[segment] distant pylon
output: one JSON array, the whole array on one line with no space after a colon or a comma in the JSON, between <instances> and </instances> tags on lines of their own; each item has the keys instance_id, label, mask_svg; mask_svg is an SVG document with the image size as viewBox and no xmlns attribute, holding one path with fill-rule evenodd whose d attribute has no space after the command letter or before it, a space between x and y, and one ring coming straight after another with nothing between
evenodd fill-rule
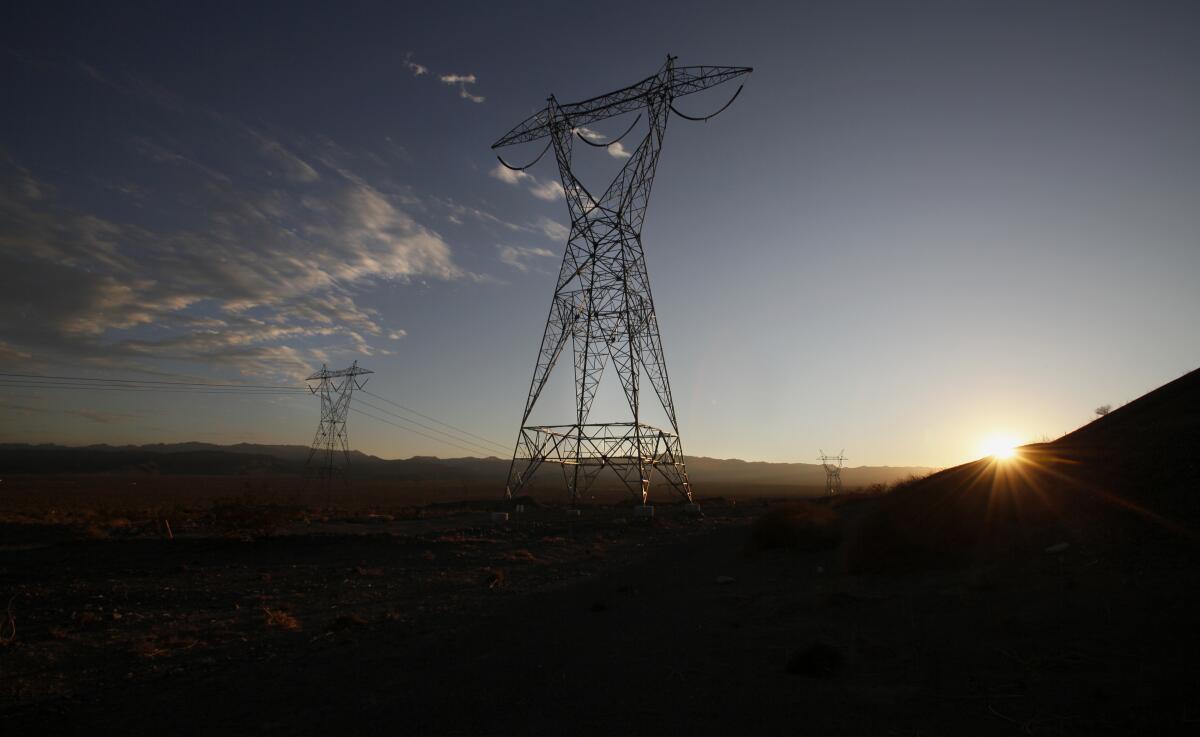
<instances>
[{"instance_id":1,"label":"distant pylon","mask_svg":"<svg viewBox=\"0 0 1200 737\"><path fill-rule=\"evenodd\" d=\"M352 394L355 389L362 389L367 380L359 381L357 377L374 372L357 366L356 360L349 368L330 371L326 365L306 379L311 392L321 397L321 418L310 451L306 465L306 479L316 479L327 490L331 489L333 478L338 475L347 486L350 464L347 419Z\"/></svg>"},{"instance_id":2,"label":"distant pylon","mask_svg":"<svg viewBox=\"0 0 1200 737\"><path fill-rule=\"evenodd\" d=\"M840 473L842 469L842 464L848 459L844 457L844 450L835 456L825 454L822 449L818 458L821 462L826 473L826 494L831 496L842 492L842 485Z\"/></svg>"}]
</instances>

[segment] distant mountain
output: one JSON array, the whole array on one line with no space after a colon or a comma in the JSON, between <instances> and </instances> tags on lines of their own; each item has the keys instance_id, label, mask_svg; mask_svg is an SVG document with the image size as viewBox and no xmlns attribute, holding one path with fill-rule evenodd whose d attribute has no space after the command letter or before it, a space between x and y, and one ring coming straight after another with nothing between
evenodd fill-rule
<instances>
[{"instance_id":1,"label":"distant mountain","mask_svg":"<svg viewBox=\"0 0 1200 737\"><path fill-rule=\"evenodd\" d=\"M134 446L95 445L76 447L53 445L0 444L0 474L79 473L197 475L277 475L302 473L310 449L304 446L288 445L235 444L226 446L196 442ZM508 471L509 458L457 458L417 457L389 460L355 451L351 455L352 474L357 478L411 481L502 481ZM826 475L818 464L749 462L739 459L688 458L688 472L695 483L806 487L823 487ZM842 475L845 488L897 481L914 474L923 475L933 469L921 467L863 467L844 468Z\"/></svg>"}]
</instances>

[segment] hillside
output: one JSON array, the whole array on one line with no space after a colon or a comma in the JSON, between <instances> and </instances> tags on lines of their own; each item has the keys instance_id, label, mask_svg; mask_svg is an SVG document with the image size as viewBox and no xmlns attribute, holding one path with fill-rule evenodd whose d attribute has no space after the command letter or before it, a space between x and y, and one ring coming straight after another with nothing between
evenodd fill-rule
<instances>
[{"instance_id":1,"label":"hillside","mask_svg":"<svg viewBox=\"0 0 1200 737\"><path fill-rule=\"evenodd\" d=\"M1200 522L1200 372L1195 370L1053 442L1024 446L1016 458L1005 462L987 458L945 470L892 493L864 523L851 550L852 565L862 568L888 567L912 559L1009 548L1026 540L1041 541L1123 530L1121 534L1195 536Z\"/></svg>"}]
</instances>

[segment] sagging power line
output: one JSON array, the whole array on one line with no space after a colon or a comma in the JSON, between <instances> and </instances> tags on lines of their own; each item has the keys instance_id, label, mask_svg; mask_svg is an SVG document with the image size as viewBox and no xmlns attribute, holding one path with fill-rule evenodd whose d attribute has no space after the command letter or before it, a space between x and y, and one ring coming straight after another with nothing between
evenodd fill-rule
<instances>
[{"instance_id":1,"label":"sagging power line","mask_svg":"<svg viewBox=\"0 0 1200 737\"><path fill-rule=\"evenodd\" d=\"M73 375L0 372L0 390L56 390L191 395L300 398L312 395L309 387L301 385L244 383L128 378L104 378ZM485 456L503 455L506 451L504 446L497 442L409 407L379 394L365 390L361 392L396 408L392 410L364 403L381 413L407 424L386 420L367 413L365 415L396 428L450 447ZM442 431L404 413L421 418L447 429ZM427 429L435 435L420 431L409 425Z\"/></svg>"}]
</instances>

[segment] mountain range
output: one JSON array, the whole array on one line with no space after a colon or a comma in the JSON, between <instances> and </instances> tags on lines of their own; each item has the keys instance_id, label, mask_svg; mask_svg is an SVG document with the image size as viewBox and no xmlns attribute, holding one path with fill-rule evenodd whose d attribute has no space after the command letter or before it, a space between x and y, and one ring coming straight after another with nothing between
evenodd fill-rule
<instances>
[{"instance_id":1,"label":"mountain range","mask_svg":"<svg viewBox=\"0 0 1200 737\"><path fill-rule=\"evenodd\" d=\"M77 447L46 444L0 444L0 474L72 473L198 475L284 475L302 473L310 450L306 446L249 444L221 445L196 442L131 446L94 445ZM354 478L413 481L492 481L505 478L509 462L508 458L442 458L418 456L406 459L385 459L352 450L351 465ZM695 483L819 487L825 484L825 472L820 464L753 462L736 459L687 458L688 473ZM843 468L842 477L845 488L889 483L935 470L925 467L859 466Z\"/></svg>"}]
</instances>

